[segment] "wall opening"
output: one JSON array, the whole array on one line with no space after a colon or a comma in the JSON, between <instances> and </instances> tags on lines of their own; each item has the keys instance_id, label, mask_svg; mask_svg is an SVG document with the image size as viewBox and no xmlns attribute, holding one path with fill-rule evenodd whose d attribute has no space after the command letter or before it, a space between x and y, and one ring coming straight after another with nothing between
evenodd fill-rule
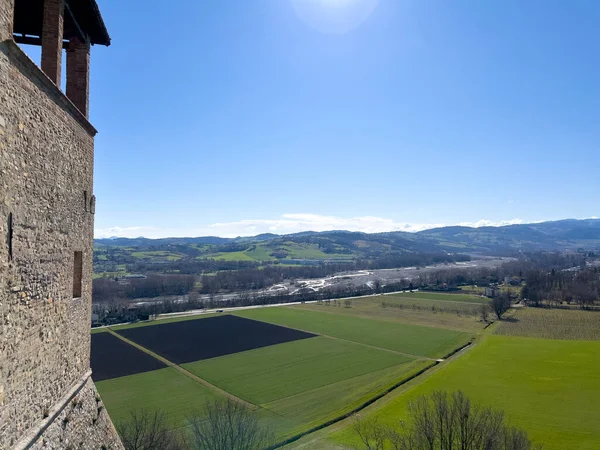
<instances>
[{"instance_id":1,"label":"wall opening","mask_svg":"<svg viewBox=\"0 0 600 450\"><path fill-rule=\"evenodd\" d=\"M84 209L87 213L88 209L88 195L87 190L84 190L83 197L84 195Z\"/></svg>"},{"instance_id":2,"label":"wall opening","mask_svg":"<svg viewBox=\"0 0 600 450\"><path fill-rule=\"evenodd\" d=\"M13 247L12 243L13 239L13 217L12 213L9 213L8 217L7 226L7 240L8 254L9 260L12 260L13 256Z\"/></svg>"},{"instance_id":3,"label":"wall opening","mask_svg":"<svg viewBox=\"0 0 600 450\"><path fill-rule=\"evenodd\" d=\"M80 298L82 295L82 288L83 266L83 255L81 251L75 251L74 254L73 284L73 298Z\"/></svg>"}]
</instances>

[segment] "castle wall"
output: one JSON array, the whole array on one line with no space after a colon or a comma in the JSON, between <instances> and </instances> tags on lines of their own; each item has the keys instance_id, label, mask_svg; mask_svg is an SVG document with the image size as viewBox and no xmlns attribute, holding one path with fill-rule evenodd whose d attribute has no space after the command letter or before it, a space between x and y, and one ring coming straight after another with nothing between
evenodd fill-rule
<instances>
[{"instance_id":1,"label":"castle wall","mask_svg":"<svg viewBox=\"0 0 600 450\"><path fill-rule=\"evenodd\" d=\"M12 40L0 41L0 449L13 447L58 413L57 418L42 429L32 448L122 448L105 411L98 410L97 393L91 380L83 376L89 371L93 233L93 215L90 210L93 180L93 137L96 131L64 95L21 50ZM81 296L74 299L74 274L75 252L83 252ZM0 24L6 20L6 6L12 0L0 0ZM65 405L64 400L74 388L81 389L76 401L72 399Z\"/></svg>"},{"instance_id":2,"label":"castle wall","mask_svg":"<svg viewBox=\"0 0 600 450\"><path fill-rule=\"evenodd\" d=\"M67 402L66 406L58 416L53 420L51 424L35 442L30 450L79 449L100 450L119 449L123 448L111 421L91 379L88 379L81 390Z\"/></svg>"}]
</instances>

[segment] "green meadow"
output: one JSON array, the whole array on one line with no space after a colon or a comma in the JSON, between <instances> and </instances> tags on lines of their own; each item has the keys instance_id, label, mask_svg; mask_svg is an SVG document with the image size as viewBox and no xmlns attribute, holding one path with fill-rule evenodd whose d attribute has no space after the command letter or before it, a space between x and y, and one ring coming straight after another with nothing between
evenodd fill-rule
<instances>
[{"instance_id":1,"label":"green meadow","mask_svg":"<svg viewBox=\"0 0 600 450\"><path fill-rule=\"evenodd\" d=\"M206 380L235 395L254 404L263 404L324 386L392 366L406 363L412 359L395 353L370 348L349 342L323 337L316 337L252 350L191 363L183 365L186 369Z\"/></svg>"},{"instance_id":2,"label":"green meadow","mask_svg":"<svg viewBox=\"0 0 600 450\"><path fill-rule=\"evenodd\" d=\"M337 313L333 310L340 310L344 307L324 307L329 310L316 311L295 307L260 308L233 312L237 316L258 320L314 333L333 337L370 346L422 357L428 357L433 358L442 357L453 349L467 342L471 336L470 334L448 329L438 328L357 317Z\"/></svg>"},{"instance_id":3,"label":"green meadow","mask_svg":"<svg viewBox=\"0 0 600 450\"><path fill-rule=\"evenodd\" d=\"M196 410L200 411L207 402L216 399L217 395L207 388L182 374L173 368L168 367L163 369L101 381L96 383L97 388L113 422L117 424L127 420L131 410L160 410L165 412L172 427L177 428L183 426L186 418Z\"/></svg>"},{"instance_id":4,"label":"green meadow","mask_svg":"<svg viewBox=\"0 0 600 450\"><path fill-rule=\"evenodd\" d=\"M411 400L436 390L462 390L474 401L503 410L511 423L525 429L533 440L544 445L545 450L579 449L588 450L600 448L600 422L598 418L600 410L600 363L597 357L600 351L600 342L547 340L498 336L488 336L470 350L431 375L394 394L394 398L383 402L365 413L387 423L397 423L402 419L406 419L407 405ZM355 433L349 425L339 431L333 432L329 439L339 444L352 445L356 443Z\"/></svg>"},{"instance_id":5,"label":"green meadow","mask_svg":"<svg viewBox=\"0 0 600 450\"><path fill-rule=\"evenodd\" d=\"M420 370L433 364L432 358L440 356L469 341L471 333L448 329L320 311L314 311L292 306L284 306L232 312L239 316L312 332L321 336L259 348L181 365L183 369L230 394L255 405L255 413L274 429L280 440L308 430L351 411L390 389ZM169 368L98 382L98 389L113 420L118 424L126 419L131 409L160 409L166 412L172 427L177 428L186 426L186 417L193 411L201 410L206 401L221 397L219 391L207 387L173 368ZM150 327L164 323L202 319L216 316L208 315L178 318L111 327L116 331L123 328ZM351 309L339 307L335 310ZM107 332L101 329L93 332Z\"/></svg>"}]
</instances>

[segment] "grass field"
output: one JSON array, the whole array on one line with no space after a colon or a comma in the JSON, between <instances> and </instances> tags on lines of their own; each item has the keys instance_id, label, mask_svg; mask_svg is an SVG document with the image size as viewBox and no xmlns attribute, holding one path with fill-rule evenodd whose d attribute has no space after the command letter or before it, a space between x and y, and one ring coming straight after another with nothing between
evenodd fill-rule
<instances>
[{"instance_id":1,"label":"grass field","mask_svg":"<svg viewBox=\"0 0 600 450\"><path fill-rule=\"evenodd\" d=\"M165 368L159 370L102 381L95 383L113 422L117 424L128 419L129 413L132 409L161 410L165 412L172 427L176 428L184 425L186 417L196 410L201 410L206 402L217 398L216 394L207 388L171 368Z\"/></svg>"},{"instance_id":2,"label":"grass field","mask_svg":"<svg viewBox=\"0 0 600 450\"><path fill-rule=\"evenodd\" d=\"M335 313L345 315L426 326L446 328L461 331L475 333L480 331L484 325L480 320L480 305L472 302L460 302L440 300L430 300L423 297L409 297L405 294L393 294L389 295L356 298L351 300L352 304L350 309L343 307L343 301L305 304L297 308L323 312Z\"/></svg>"},{"instance_id":3,"label":"grass field","mask_svg":"<svg viewBox=\"0 0 600 450\"><path fill-rule=\"evenodd\" d=\"M262 308L234 312L239 316L272 323L324 335L381 348L414 355L434 358L443 356L453 349L468 341L470 334L453 330L429 327L351 316L342 314L314 311L299 307L278 307L276 308Z\"/></svg>"},{"instance_id":4,"label":"grass field","mask_svg":"<svg viewBox=\"0 0 600 450\"><path fill-rule=\"evenodd\" d=\"M364 374L407 362L412 359L394 353L370 348L348 342L322 337L308 339L271 346L182 365L188 370L227 391L254 404L263 404Z\"/></svg>"},{"instance_id":5,"label":"grass field","mask_svg":"<svg viewBox=\"0 0 600 450\"><path fill-rule=\"evenodd\" d=\"M132 252L131 255L132 256L139 259L153 259L157 258L162 259L166 259L172 261L174 261L182 259L184 255L178 253L166 251L138 251L136 252Z\"/></svg>"},{"instance_id":6,"label":"grass field","mask_svg":"<svg viewBox=\"0 0 600 450\"><path fill-rule=\"evenodd\" d=\"M356 344L323 337L302 340L183 365L186 369L231 393L257 405L283 420L275 425L280 439L305 430L328 419L336 417L366 401L369 397L423 367L428 361L417 361L389 352L372 349Z\"/></svg>"},{"instance_id":7,"label":"grass field","mask_svg":"<svg viewBox=\"0 0 600 450\"><path fill-rule=\"evenodd\" d=\"M204 255L198 258L209 258L230 261L275 261L279 258L270 255L277 251L282 251L288 254L285 258L279 260L284 262L288 259L307 259L316 260L339 259L352 259L354 255L350 254L324 253L316 244L298 243L289 241L281 243L276 246L270 246L269 243L261 243L253 244L245 250L230 252L220 252Z\"/></svg>"},{"instance_id":8,"label":"grass field","mask_svg":"<svg viewBox=\"0 0 600 450\"><path fill-rule=\"evenodd\" d=\"M256 412L261 420L267 421L281 439L302 431L348 411L431 362L424 360L414 360L389 351L377 350L349 342L322 337L300 340L192 363L184 364L184 368L223 389L261 407ZM173 429L185 426L187 415L200 410L208 400L217 398L217 394L171 368L97 382L99 391L113 420L117 424L128 419L129 411L137 409L159 409L166 412Z\"/></svg>"},{"instance_id":9,"label":"grass field","mask_svg":"<svg viewBox=\"0 0 600 450\"><path fill-rule=\"evenodd\" d=\"M406 415L407 405L410 400L438 389L450 391L461 389L473 400L504 411L511 423L525 429L536 442L544 444L544 450L558 450L571 449L590 450L600 448L600 362L597 357L600 352L600 342L548 340L491 335L469 351L419 383L411 383L409 387L396 393L383 404L364 413L365 417L375 415L383 422L395 423ZM353 431L348 427L332 434L330 439L339 443L350 445L357 441Z\"/></svg>"},{"instance_id":10,"label":"grass field","mask_svg":"<svg viewBox=\"0 0 600 450\"><path fill-rule=\"evenodd\" d=\"M350 411L432 363L431 358L440 357L468 341L472 333L450 329L416 325L388 319L383 320L349 315L348 311L355 308L315 306L345 312L335 313L305 309L310 305L259 308L232 312L237 316L324 335L182 364L183 368L211 384L258 407L255 413L274 428L279 440L302 432ZM172 428L185 426L185 418L194 410L199 410L206 401L221 394L172 368L168 368L98 382L98 389L115 423L125 420L130 409L161 409L167 412ZM181 322L197 321L200 325L207 319L226 319L223 315L209 314L113 327L118 330L146 327L154 329L165 339L176 334L160 332L162 324ZM207 336L199 340L202 345L213 345ZM418 301L444 303L443 301L419 299ZM218 341L228 340L221 336Z\"/></svg>"},{"instance_id":11,"label":"grass field","mask_svg":"<svg viewBox=\"0 0 600 450\"><path fill-rule=\"evenodd\" d=\"M569 310L536 308L525 308L517 312L510 321L503 321L496 331L498 335L533 337L552 339L595 340L600 340L600 311Z\"/></svg>"},{"instance_id":12,"label":"grass field","mask_svg":"<svg viewBox=\"0 0 600 450\"><path fill-rule=\"evenodd\" d=\"M476 333L481 335L473 347L392 392L361 412L362 417L377 416L381 421L393 424L405 418L408 401L437 389L452 391L461 389L475 402L503 410L509 422L526 430L532 439L543 444L545 450L574 449L590 450L600 448L600 339L600 316L599 312L526 308L518 310L504 321L485 330L474 317L447 313L455 308L479 308L480 298L471 295L422 292L352 299L352 307L317 304L251 309L232 312L239 316L323 335L184 364L184 368L219 388L258 406L255 413L272 427L280 439L302 432L348 412L433 362L429 358L437 358L465 343ZM115 423L125 420L131 408L158 408L167 412L172 427L184 426L186 417L219 394L171 368L97 382L97 387ZM357 444L350 421L344 421L298 441L300 448L341 448ZM131 328L215 317L210 314L114 328ZM382 307L381 301L406 305L417 303L425 309ZM434 305L439 312L428 311Z\"/></svg>"},{"instance_id":13,"label":"grass field","mask_svg":"<svg viewBox=\"0 0 600 450\"><path fill-rule=\"evenodd\" d=\"M489 298L476 295L460 293L444 293L424 291L417 292L405 292L396 295L408 297L412 299L447 301L458 302L475 303L480 304L489 302Z\"/></svg>"},{"instance_id":14,"label":"grass field","mask_svg":"<svg viewBox=\"0 0 600 450\"><path fill-rule=\"evenodd\" d=\"M217 260L232 261L256 261L258 260L244 251L238 251L236 252L225 252L210 254L205 256L199 257L203 259L208 258ZM269 259L259 259L259 261L267 261L275 258Z\"/></svg>"},{"instance_id":15,"label":"grass field","mask_svg":"<svg viewBox=\"0 0 600 450\"><path fill-rule=\"evenodd\" d=\"M289 418L288 428L284 431L283 436L289 436L306 430L347 413L362 405L375 396L383 392L395 384L429 365L431 361L415 360L406 363L390 367L327 385L291 396L282 398L261 406L279 416Z\"/></svg>"}]
</instances>

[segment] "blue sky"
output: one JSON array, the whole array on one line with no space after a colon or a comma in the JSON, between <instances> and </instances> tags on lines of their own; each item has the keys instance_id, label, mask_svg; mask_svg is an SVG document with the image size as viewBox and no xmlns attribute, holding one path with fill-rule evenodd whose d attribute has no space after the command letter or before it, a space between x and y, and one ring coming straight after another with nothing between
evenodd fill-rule
<instances>
[{"instance_id":1,"label":"blue sky","mask_svg":"<svg viewBox=\"0 0 600 450\"><path fill-rule=\"evenodd\" d=\"M504 0L500 1L458 0L265 0L175 1L141 0L97 0L114 43L109 48L93 47L91 83L91 120L97 128L95 178L97 236L235 235L340 228L374 231L421 228L435 224L525 222L572 217L581 218L600 215L600 61L598 57L600 5L596 0Z\"/></svg>"}]
</instances>

